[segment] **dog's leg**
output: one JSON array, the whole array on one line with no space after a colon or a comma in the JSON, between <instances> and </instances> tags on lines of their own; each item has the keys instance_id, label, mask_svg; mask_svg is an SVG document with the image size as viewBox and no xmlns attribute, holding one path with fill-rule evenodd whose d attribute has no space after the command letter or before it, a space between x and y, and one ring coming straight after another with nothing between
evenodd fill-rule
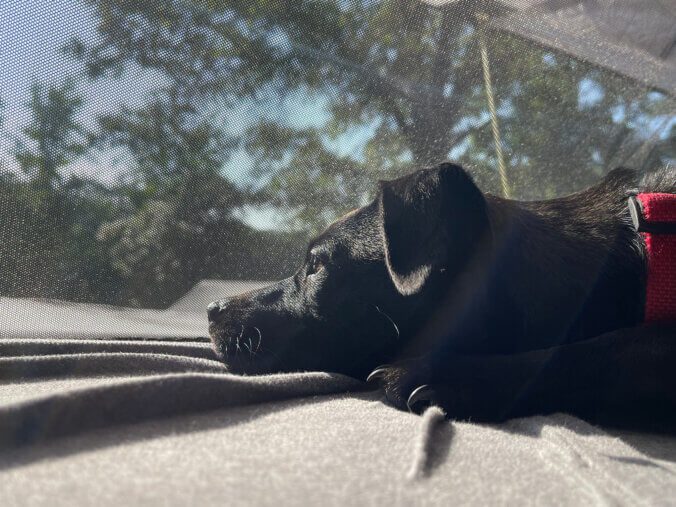
<instances>
[{"instance_id":1,"label":"dog's leg","mask_svg":"<svg viewBox=\"0 0 676 507\"><path fill-rule=\"evenodd\" d=\"M441 406L451 418L493 421L527 415L565 411L596 421L628 422L655 419L663 421L676 421L676 327L643 327L616 331L585 341L542 350L510 355L472 356L444 355L403 362L381 368L371 377L380 380L387 399L396 406L417 411L426 403L433 403Z\"/></svg>"}]
</instances>

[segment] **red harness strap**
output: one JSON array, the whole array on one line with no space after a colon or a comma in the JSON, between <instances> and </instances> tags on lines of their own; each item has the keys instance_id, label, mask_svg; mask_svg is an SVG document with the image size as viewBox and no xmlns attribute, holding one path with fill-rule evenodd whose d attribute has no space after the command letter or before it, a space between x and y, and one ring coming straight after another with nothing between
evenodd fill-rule
<instances>
[{"instance_id":1,"label":"red harness strap","mask_svg":"<svg viewBox=\"0 0 676 507\"><path fill-rule=\"evenodd\" d=\"M634 220L645 241L647 256L647 282L646 293L645 322L655 322L676 321L676 194L656 193L641 193L636 196L638 208L631 210Z\"/></svg>"}]
</instances>

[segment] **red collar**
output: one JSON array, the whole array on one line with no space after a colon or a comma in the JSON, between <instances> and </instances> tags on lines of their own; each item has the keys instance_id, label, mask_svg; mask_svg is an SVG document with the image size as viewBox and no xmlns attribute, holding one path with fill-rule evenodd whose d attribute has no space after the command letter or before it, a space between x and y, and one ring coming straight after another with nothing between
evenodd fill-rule
<instances>
[{"instance_id":1,"label":"red collar","mask_svg":"<svg viewBox=\"0 0 676 507\"><path fill-rule=\"evenodd\" d=\"M647 279L645 309L644 319L646 323L655 322L676 321L676 194L658 193L640 193L634 198L630 199L630 210L634 224L644 238L647 257Z\"/></svg>"}]
</instances>

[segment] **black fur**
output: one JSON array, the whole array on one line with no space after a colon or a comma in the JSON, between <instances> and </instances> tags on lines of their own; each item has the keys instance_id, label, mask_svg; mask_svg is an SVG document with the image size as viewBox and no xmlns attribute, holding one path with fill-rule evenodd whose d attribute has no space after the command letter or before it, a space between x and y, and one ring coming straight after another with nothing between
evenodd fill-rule
<instances>
[{"instance_id":1,"label":"black fur","mask_svg":"<svg viewBox=\"0 0 676 507\"><path fill-rule=\"evenodd\" d=\"M609 423L656 417L663 421L676 420L676 326L642 327L646 270L643 241L631 224L626 197L640 190L676 192L676 171L670 168L642 178L626 168L614 170L595 187L563 198L532 202L511 201L480 192L466 172L455 164L442 164L380 185L378 197L370 204L339 219L309 246L306 261L294 276L270 287L210 305L210 332L216 350L233 372L246 373L315 369L339 372L362 378L383 362L374 375L391 403L404 409L413 390L426 384L411 400L415 411L429 401L441 405L451 417L493 421L516 416L562 410Z\"/></svg>"}]
</instances>

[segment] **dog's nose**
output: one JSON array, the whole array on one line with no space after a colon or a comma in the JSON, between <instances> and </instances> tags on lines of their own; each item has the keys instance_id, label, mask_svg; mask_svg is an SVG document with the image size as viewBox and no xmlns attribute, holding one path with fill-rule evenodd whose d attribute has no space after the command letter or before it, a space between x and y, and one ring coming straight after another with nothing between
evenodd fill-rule
<instances>
[{"instance_id":1,"label":"dog's nose","mask_svg":"<svg viewBox=\"0 0 676 507\"><path fill-rule=\"evenodd\" d=\"M218 301L214 301L207 306L207 313L209 321L214 321L220 316L223 311L223 308Z\"/></svg>"}]
</instances>

